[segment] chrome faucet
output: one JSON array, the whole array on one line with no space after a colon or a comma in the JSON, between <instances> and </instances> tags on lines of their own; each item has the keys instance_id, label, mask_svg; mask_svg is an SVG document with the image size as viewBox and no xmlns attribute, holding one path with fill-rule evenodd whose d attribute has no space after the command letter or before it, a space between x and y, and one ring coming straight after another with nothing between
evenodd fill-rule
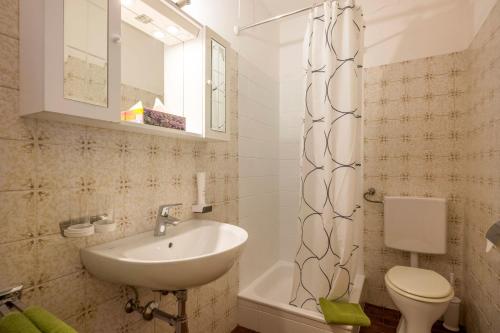
<instances>
[{"instance_id":1,"label":"chrome faucet","mask_svg":"<svg viewBox=\"0 0 500 333\"><path fill-rule=\"evenodd\" d=\"M182 204L178 203L178 204L161 205L158 212L156 224L154 232L154 236L165 236L166 234L167 225L171 225L175 226L181 221L175 217L168 215L171 208L182 205Z\"/></svg>"}]
</instances>

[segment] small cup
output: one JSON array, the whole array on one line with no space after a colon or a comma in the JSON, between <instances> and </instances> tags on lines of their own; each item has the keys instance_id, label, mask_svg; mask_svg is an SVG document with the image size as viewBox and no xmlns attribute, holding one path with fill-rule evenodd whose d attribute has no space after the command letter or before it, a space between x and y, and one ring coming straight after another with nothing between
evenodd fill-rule
<instances>
[{"instance_id":1,"label":"small cup","mask_svg":"<svg viewBox=\"0 0 500 333\"><path fill-rule=\"evenodd\" d=\"M94 224L96 233L102 233L114 231L116 228L116 223L112 221L107 219L103 219L103 220L96 221Z\"/></svg>"}]
</instances>

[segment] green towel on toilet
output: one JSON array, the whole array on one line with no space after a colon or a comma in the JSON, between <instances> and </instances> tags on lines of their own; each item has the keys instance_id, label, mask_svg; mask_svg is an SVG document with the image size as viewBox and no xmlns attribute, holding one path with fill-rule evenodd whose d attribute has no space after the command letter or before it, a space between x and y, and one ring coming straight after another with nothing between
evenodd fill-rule
<instances>
[{"instance_id":1,"label":"green towel on toilet","mask_svg":"<svg viewBox=\"0 0 500 333\"><path fill-rule=\"evenodd\" d=\"M328 324L347 325L367 327L371 325L370 319L368 318L359 304L338 302L330 301L324 298L320 298L319 303L326 321Z\"/></svg>"},{"instance_id":2,"label":"green towel on toilet","mask_svg":"<svg viewBox=\"0 0 500 333\"><path fill-rule=\"evenodd\" d=\"M72 328L68 325L47 311L40 307L34 306L30 306L23 312L25 316L35 324L42 333L77 333L77 331Z\"/></svg>"},{"instance_id":3,"label":"green towel on toilet","mask_svg":"<svg viewBox=\"0 0 500 333\"><path fill-rule=\"evenodd\" d=\"M41 333L39 329L25 316L22 313L15 311L9 313L0 319L0 333Z\"/></svg>"}]
</instances>

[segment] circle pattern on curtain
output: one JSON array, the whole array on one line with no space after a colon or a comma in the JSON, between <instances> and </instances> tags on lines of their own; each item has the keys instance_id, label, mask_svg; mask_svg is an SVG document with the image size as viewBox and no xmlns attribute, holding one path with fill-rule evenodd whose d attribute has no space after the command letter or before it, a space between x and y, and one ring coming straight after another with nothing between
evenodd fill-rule
<instances>
[{"instance_id":1,"label":"circle pattern on curtain","mask_svg":"<svg viewBox=\"0 0 500 333\"><path fill-rule=\"evenodd\" d=\"M361 152L361 98L363 27L361 10L352 0L327 2L321 7L313 9L309 17L304 46L304 64L306 71L305 109L301 163L301 200L298 220L300 225L300 242L295 261L294 283L290 305L319 311L319 298L324 297L333 300L347 299L356 273L361 233L360 195L362 178L360 158Z\"/></svg>"}]
</instances>

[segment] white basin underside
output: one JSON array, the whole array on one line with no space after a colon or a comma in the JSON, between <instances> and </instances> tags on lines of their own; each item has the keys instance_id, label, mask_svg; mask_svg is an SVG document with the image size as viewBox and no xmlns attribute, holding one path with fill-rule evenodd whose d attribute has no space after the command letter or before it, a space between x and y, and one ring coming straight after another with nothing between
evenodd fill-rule
<instances>
[{"instance_id":1,"label":"white basin underside","mask_svg":"<svg viewBox=\"0 0 500 333\"><path fill-rule=\"evenodd\" d=\"M160 237L154 237L152 231L82 250L81 255L83 263L90 273L101 279L115 283L144 287L159 290L174 290L185 289L207 283L216 279L228 271L240 254L247 238L247 233L242 229L236 226L212 221L200 220L189 220L175 227L168 227L166 236Z\"/></svg>"}]
</instances>

